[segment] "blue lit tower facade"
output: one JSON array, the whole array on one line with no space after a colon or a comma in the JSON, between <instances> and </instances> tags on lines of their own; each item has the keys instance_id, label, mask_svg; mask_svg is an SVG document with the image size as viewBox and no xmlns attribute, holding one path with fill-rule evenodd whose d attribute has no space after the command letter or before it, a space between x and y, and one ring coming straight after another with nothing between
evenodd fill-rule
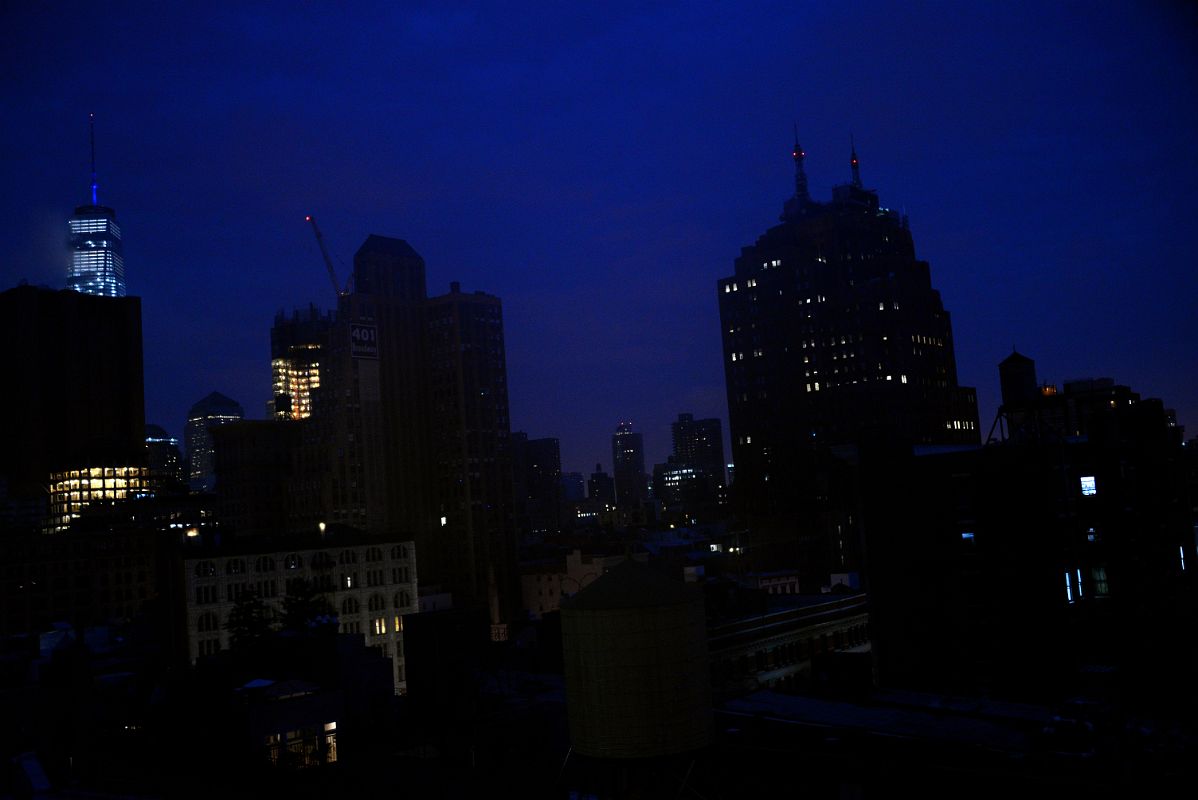
<instances>
[{"instance_id":1,"label":"blue lit tower facade","mask_svg":"<svg viewBox=\"0 0 1198 800\"><path fill-rule=\"evenodd\" d=\"M70 259L66 288L86 294L113 297L126 297L121 231L116 222L114 209L98 204L98 187L95 168L94 113L91 120L91 151L92 157L91 204L77 207L69 222L69 239Z\"/></svg>"}]
</instances>

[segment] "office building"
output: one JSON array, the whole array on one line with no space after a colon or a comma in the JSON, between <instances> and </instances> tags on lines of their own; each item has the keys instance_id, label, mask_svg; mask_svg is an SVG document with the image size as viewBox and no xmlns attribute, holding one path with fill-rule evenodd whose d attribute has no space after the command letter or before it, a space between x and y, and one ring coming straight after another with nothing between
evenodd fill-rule
<instances>
[{"instance_id":1,"label":"office building","mask_svg":"<svg viewBox=\"0 0 1198 800\"><path fill-rule=\"evenodd\" d=\"M615 498L615 504L622 521L628 523L643 522L643 505L648 495L648 480L645 470L643 436L632 431L632 422L625 421L619 423L612 437L612 446Z\"/></svg>"},{"instance_id":2,"label":"office building","mask_svg":"<svg viewBox=\"0 0 1198 800\"><path fill-rule=\"evenodd\" d=\"M418 541L431 581L454 593L455 604L486 605L490 615L493 638L506 639L506 623L517 618L521 608L513 508L512 465L509 441L510 430L502 308L499 298L480 291L465 294L455 281L447 294L431 298L426 303L428 378L431 411L432 469L439 525L427 544ZM550 472L556 488L561 463L552 464L555 447L542 454L539 445L528 463L537 465L537 473Z\"/></svg>"},{"instance_id":3,"label":"office building","mask_svg":"<svg viewBox=\"0 0 1198 800\"><path fill-rule=\"evenodd\" d=\"M514 477L514 484L519 493L516 499L521 521L521 532L524 537L540 540L546 535L559 532L562 527L561 503L562 495L560 452L560 441L555 438L528 439L526 434L522 433L511 438L513 471L517 473Z\"/></svg>"},{"instance_id":4,"label":"office building","mask_svg":"<svg viewBox=\"0 0 1198 800\"><path fill-rule=\"evenodd\" d=\"M91 204L78 206L68 223L70 259L66 288L80 293L110 297L126 297L121 232L113 209L99 204L95 164L94 119L92 114L91 127Z\"/></svg>"},{"instance_id":5,"label":"office building","mask_svg":"<svg viewBox=\"0 0 1198 800\"><path fill-rule=\"evenodd\" d=\"M241 420L244 416L243 408L235 401L214 391L193 405L188 414L185 430L188 452L188 478L190 489L196 492L212 492L216 484L214 447L211 428Z\"/></svg>"},{"instance_id":6,"label":"office building","mask_svg":"<svg viewBox=\"0 0 1198 800\"><path fill-rule=\"evenodd\" d=\"M673 456L676 462L701 469L720 483L724 484L724 471L725 467L721 421L717 418L695 420L692 414L681 413L671 425Z\"/></svg>"},{"instance_id":7,"label":"office building","mask_svg":"<svg viewBox=\"0 0 1198 800\"><path fill-rule=\"evenodd\" d=\"M148 424L145 427L145 443L147 462L151 479L155 486L164 488L184 485L184 462L180 446L180 440L158 425Z\"/></svg>"},{"instance_id":8,"label":"office building","mask_svg":"<svg viewBox=\"0 0 1198 800\"><path fill-rule=\"evenodd\" d=\"M613 507L615 503L615 486L611 475L602 470L602 464L596 463L594 471L587 480L587 499Z\"/></svg>"},{"instance_id":9,"label":"office building","mask_svg":"<svg viewBox=\"0 0 1198 800\"><path fill-rule=\"evenodd\" d=\"M9 389L0 393L0 476L7 484L9 506L25 509L12 520L18 525L41 524L49 510L50 488L55 487L59 512L55 527L61 526L92 498L92 470L101 470L101 497L116 500L117 482L135 478L138 492L146 460L140 305L139 298L114 298L22 286L0 293L0 337ZM88 475L87 491L74 487L82 469Z\"/></svg>"},{"instance_id":10,"label":"office building","mask_svg":"<svg viewBox=\"0 0 1198 800\"><path fill-rule=\"evenodd\" d=\"M318 393L321 383L321 369L322 351L327 351L330 333L335 321L332 312L323 313L311 304L307 309L294 311L290 317L279 311L271 330L271 363L273 398L272 417L282 420L300 420L311 416L313 399Z\"/></svg>"},{"instance_id":11,"label":"office building","mask_svg":"<svg viewBox=\"0 0 1198 800\"><path fill-rule=\"evenodd\" d=\"M795 193L785 204L780 223L763 234L735 260L735 274L717 282L733 456L737 472L733 491L736 509L751 523L794 516L802 502L795 487L807 487L824 498L816 475L830 448L880 438L901 440L914 445L976 443L979 439L975 391L958 385L950 317L931 283L929 263L918 259L906 217L881 205L876 191L863 187L855 147L850 160L851 181L835 187L830 201L814 201L808 190L803 149L795 142ZM827 515L806 503L812 524L844 528L857 524L844 509L829 508Z\"/></svg>"}]
</instances>

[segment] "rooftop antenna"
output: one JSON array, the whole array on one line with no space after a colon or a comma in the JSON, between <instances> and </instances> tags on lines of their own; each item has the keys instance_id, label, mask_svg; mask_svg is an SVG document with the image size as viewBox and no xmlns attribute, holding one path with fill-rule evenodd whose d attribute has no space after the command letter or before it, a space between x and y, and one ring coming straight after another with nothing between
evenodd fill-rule
<instances>
[{"instance_id":1,"label":"rooftop antenna","mask_svg":"<svg viewBox=\"0 0 1198 800\"><path fill-rule=\"evenodd\" d=\"M89 113L90 137L91 161L91 186L92 206L98 206L98 186L95 162L95 141L94 130L95 112Z\"/></svg>"},{"instance_id":2,"label":"rooftop antenna","mask_svg":"<svg viewBox=\"0 0 1198 800\"><path fill-rule=\"evenodd\" d=\"M795 182L796 188L796 197L801 203L805 204L810 202L810 198L807 178L804 167L805 153L799 143L797 131L797 121L794 125L794 148L792 154L794 159L796 168Z\"/></svg>"},{"instance_id":3,"label":"rooftop antenna","mask_svg":"<svg viewBox=\"0 0 1198 800\"><path fill-rule=\"evenodd\" d=\"M852 178L851 182L853 187L862 188L862 184L859 173L859 163L857 155L855 151L855 144L852 133L850 134L851 148L851 160Z\"/></svg>"}]
</instances>

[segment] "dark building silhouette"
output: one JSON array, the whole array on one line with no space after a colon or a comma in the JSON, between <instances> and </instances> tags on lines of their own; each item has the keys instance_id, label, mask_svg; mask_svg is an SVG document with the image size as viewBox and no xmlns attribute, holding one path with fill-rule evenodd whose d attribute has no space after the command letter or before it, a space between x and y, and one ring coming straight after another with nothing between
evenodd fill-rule
<instances>
[{"instance_id":1,"label":"dark building silhouette","mask_svg":"<svg viewBox=\"0 0 1198 800\"><path fill-rule=\"evenodd\" d=\"M422 548L436 527L430 454L431 440L426 333L426 287L424 259L404 240L371 234L354 255L353 291L341 299L334 368L342 370L336 384L341 396L333 412L346 442L351 434L360 445L348 447L339 467L333 496L339 507L353 509L350 515L367 518L354 523L369 530L392 530L415 536Z\"/></svg>"},{"instance_id":2,"label":"dark building silhouette","mask_svg":"<svg viewBox=\"0 0 1198 800\"><path fill-rule=\"evenodd\" d=\"M214 391L193 405L188 414L185 430L188 452L188 478L191 491L212 492L216 485L215 456L211 430L215 427L240 420L245 416L240 404L218 392Z\"/></svg>"},{"instance_id":3,"label":"dark building silhouette","mask_svg":"<svg viewBox=\"0 0 1198 800\"><path fill-rule=\"evenodd\" d=\"M723 453L721 424L718 419L695 420L691 414L681 414L671 425L673 452L666 463L654 465L653 484L655 497L661 502L667 518L686 524L695 521L707 521L717 516L720 497L724 484L725 466Z\"/></svg>"},{"instance_id":4,"label":"dark building silhouette","mask_svg":"<svg viewBox=\"0 0 1198 800\"><path fill-rule=\"evenodd\" d=\"M62 514L72 519L87 501L121 499L133 480L141 491L146 464L140 299L116 298L22 286L0 293L0 332L6 367L6 390L0 393L0 476L7 484L9 510L4 517L16 525L40 524L52 493ZM92 484L92 469L103 470L95 476L100 485Z\"/></svg>"},{"instance_id":5,"label":"dark building silhouette","mask_svg":"<svg viewBox=\"0 0 1198 800\"><path fill-rule=\"evenodd\" d=\"M516 501L522 512L522 534L537 540L562 529L562 498L560 444L557 438L528 439L525 433L513 438L513 469L519 473L514 482L521 492Z\"/></svg>"},{"instance_id":6,"label":"dark building silhouette","mask_svg":"<svg viewBox=\"0 0 1198 800\"><path fill-rule=\"evenodd\" d=\"M678 462L700 468L720 483L724 483L724 475L725 465L721 422L718 418L695 420L692 414L682 413L671 426L674 459Z\"/></svg>"},{"instance_id":7,"label":"dark building silhouette","mask_svg":"<svg viewBox=\"0 0 1198 800\"><path fill-rule=\"evenodd\" d=\"M563 501L567 503L573 503L583 501L586 497L586 481L581 472L563 472L561 478L561 488Z\"/></svg>"},{"instance_id":8,"label":"dark building silhouette","mask_svg":"<svg viewBox=\"0 0 1198 800\"><path fill-rule=\"evenodd\" d=\"M145 428L145 448L151 480L159 487L171 487L185 485L184 470L184 462L180 447L180 441L159 425L147 424Z\"/></svg>"},{"instance_id":9,"label":"dark building silhouette","mask_svg":"<svg viewBox=\"0 0 1198 800\"><path fill-rule=\"evenodd\" d=\"M950 318L931 282L928 262L918 260L905 218L881 206L876 191L863 188L854 150L850 183L835 187L831 202L816 202L808 193L803 151L795 142L796 192L786 203L780 224L770 229L736 258L734 275L717 281L738 505L754 517L785 512L814 447L857 442L880 434L920 444L975 443L978 439L975 390L958 386Z\"/></svg>"},{"instance_id":10,"label":"dark building silhouette","mask_svg":"<svg viewBox=\"0 0 1198 800\"><path fill-rule=\"evenodd\" d=\"M1179 430L1159 400L1146 400L1106 379L1069 382L1064 393L1036 385L1033 362L1016 354L1001 364L1004 399L997 436L985 448L921 448L914 452L864 452L862 478L866 500L867 570L880 681L890 685L1056 701L1081 693L1130 704L1153 703L1163 707L1193 702L1187 686L1197 661L1192 637L1177 635L1192 626L1195 616L1193 505L1188 495L1186 458Z\"/></svg>"},{"instance_id":11,"label":"dark building silhouette","mask_svg":"<svg viewBox=\"0 0 1198 800\"><path fill-rule=\"evenodd\" d=\"M612 444L615 502L621 521L626 523L643 521L643 505L647 498L648 481L645 470L643 436L639 433L633 433L632 423L626 421L619 423L612 437Z\"/></svg>"},{"instance_id":12,"label":"dark building silhouette","mask_svg":"<svg viewBox=\"0 0 1198 800\"><path fill-rule=\"evenodd\" d=\"M615 491L614 482L611 476L602 470L602 464L596 463L594 471L587 480L587 492L589 500L614 506L615 502Z\"/></svg>"},{"instance_id":13,"label":"dark building silhouette","mask_svg":"<svg viewBox=\"0 0 1198 800\"><path fill-rule=\"evenodd\" d=\"M495 637L506 638L506 629L498 626L515 619L521 608L513 510L512 464L509 441L510 429L502 308L499 298L480 291L465 294L454 281L448 294L429 299L426 305L428 377L427 386L431 396L432 471L439 523L435 535L416 542L423 580L440 585L453 593L455 604L487 604Z\"/></svg>"}]
</instances>

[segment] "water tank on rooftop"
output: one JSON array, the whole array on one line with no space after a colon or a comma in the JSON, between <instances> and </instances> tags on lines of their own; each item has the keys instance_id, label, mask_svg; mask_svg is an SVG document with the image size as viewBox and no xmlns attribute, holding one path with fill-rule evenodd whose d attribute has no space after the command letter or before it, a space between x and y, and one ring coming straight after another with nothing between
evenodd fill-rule
<instances>
[{"instance_id":1,"label":"water tank on rooftop","mask_svg":"<svg viewBox=\"0 0 1198 800\"><path fill-rule=\"evenodd\" d=\"M569 726L573 748L580 754L600 758L641 758L673 754L702 748L711 742L713 726L704 610L700 589L668 578L630 559L611 569L573 597L562 601L561 615Z\"/></svg>"}]
</instances>

